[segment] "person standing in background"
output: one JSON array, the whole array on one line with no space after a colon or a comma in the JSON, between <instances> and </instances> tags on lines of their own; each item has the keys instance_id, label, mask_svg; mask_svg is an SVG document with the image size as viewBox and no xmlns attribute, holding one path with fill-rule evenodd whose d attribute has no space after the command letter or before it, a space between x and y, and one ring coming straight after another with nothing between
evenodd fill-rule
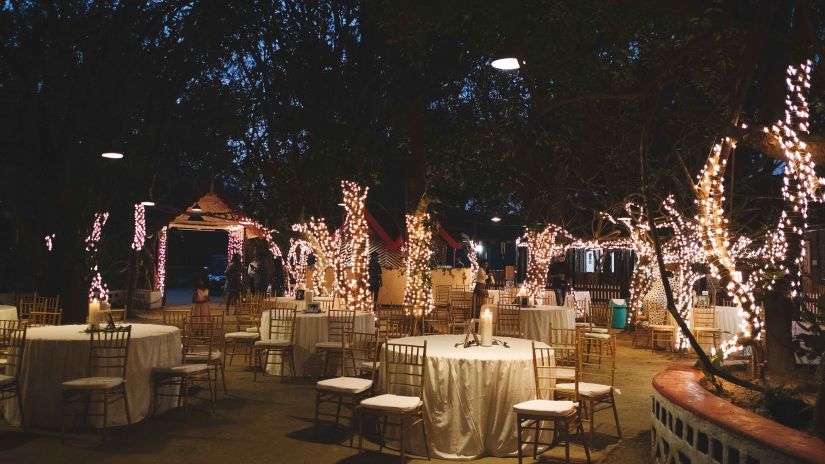
<instances>
[{"instance_id":1,"label":"person standing in background","mask_svg":"<svg viewBox=\"0 0 825 464\"><path fill-rule=\"evenodd\" d=\"M489 264L488 260L481 260L475 276L475 282L473 290L473 318L479 318L481 306L486 303L488 296L487 286L491 283L492 276L488 274Z\"/></svg>"},{"instance_id":2,"label":"person standing in background","mask_svg":"<svg viewBox=\"0 0 825 464\"><path fill-rule=\"evenodd\" d=\"M369 282L371 291L373 294L373 300L374 304L377 303L379 291L382 284L382 269L376 252L371 252L368 268Z\"/></svg>"},{"instance_id":3,"label":"person standing in background","mask_svg":"<svg viewBox=\"0 0 825 464\"><path fill-rule=\"evenodd\" d=\"M207 280L202 277L196 281L196 283L192 299L193 306L191 313L192 316L210 316L209 291Z\"/></svg>"},{"instance_id":4,"label":"person standing in background","mask_svg":"<svg viewBox=\"0 0 825 464\"><path fill-rule=\"evenodd\" d=\"M566 297L570 283L571 277L571 273L564 254L562 252L550 266L549 275L556 299L556 306L564 306Z\"/></svg>"},{"instance_id":5,"label":"person standing in background","mask_svg":"<svg viewBox=\"0 0 825 464\"><path fill-rule=\"evenodd\" d=\"M249 264L247 271L247 273L249 284L249 288L251 293L256 293L256 284L258 281L259 264L257 256L253 256L252 260Z\"/></svg>"}]
</instances>

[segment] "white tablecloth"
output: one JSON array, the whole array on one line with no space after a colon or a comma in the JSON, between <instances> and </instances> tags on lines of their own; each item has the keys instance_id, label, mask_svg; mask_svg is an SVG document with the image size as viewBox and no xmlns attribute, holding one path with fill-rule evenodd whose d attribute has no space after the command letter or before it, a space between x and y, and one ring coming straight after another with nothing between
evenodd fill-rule
<instances>
[{"instance_id":1,"label":"white tablecloth","mask_svg":"<svg viewBox=\"0 0 825 464\"><path fill-rule=\"evenodd\" d=\"M517 438L516 417L511 407L519 402L535 399L535 388L530 340L496 337L507 342L511 348L500 346L463 348L453 346L464 339L464 335L435 335L422 337L410 337L393 340L389 343L423 344L423 340L427 340L427 355L424 393L425 423L431 456L443 459L473 459L488 455L499 456L514 455L517 451ZM425 455L420 426L416 426L409 433L410 448L419 455Z\"/></svg>"},{"instance_id":2,"label":"white tablecloth","mask_svg":"<svg viewBox=\"0 0 825 464\"><path fill-rule=\"evenodd\" d=\"M273 297L266 300L270 302L275 302L288 304L295 305L296 309L302 311L306 309L307 305L307 299L298 300L292 297L279 297L277 298ZM331 297L314 297L313 302L327 301L331 301L334 299ZM335 301L335 307L332 309L339 309L341 299Z\"/></svg>"},{"instance_id":3,"label":"white tablecloth","mask_svg":"<svg viewBox=\"0 0 825 464\"><path fill-rule=\"evenodd\" d=\"M61 382L88 376L89 350L89 334L82 332L87 326L81 325L28 328L22 369L20 377L23 403L27 425L48 428L60 427L62 393ZM150 385L152 367L165 367L180 364L182 355L180 331L175 327L147 324L132 324L132 331L127 362L127 391L132 423L139 422L148 415L152 391ZM108 422L109 426L126 425L126 418L122 403L115 403L109 406ZM5 417L11 424L20 425L20 417L16 398L5 401ZM173 398L159 397L155 407L155 414L169 409L173 403ZM88 423L99 427L103 423L101 418L90 417Z\"/></svg>"},{"instance_id":4,"label":"white tablecloth","mask_svg":"<svg viewBox=\"0 0 825 464\"><path fill-rule=\"evenodd\" d=\"M716 306L716 327L720 329L721 333L721 338L720 343L731 339L739 330L741 324L744 320L744 317L741 311L736 307Z\"/></svg>"},{"instance_id":5,"label":"white tablecloth","mask_svg":"<svg viewBox=\"0 0 825 464\"><path fill-rule=\"evenodd\" d=\"M299 312L296 317L295 334L295 363L298 376L308 376L321 373L323 366L322 358L316 355L315 343L328 341L328 333L329 319L327 313L311 314ZM375 332L375 317L373 313L367 312L359 312L355 314L354 331L359 332ZM261 338L265 340L269 339L269 329L270 311L263 311L261 321ZM280 373L280 366L268 366L267 372L274 375ZM290 371L288 363L285 371Z\"/></svg>"},{"instance_id":6,"label":"white tablecloth","mask_svg":"<svg viewBox=\"0 0 825 464\"><path fill-rule=\"evenodd\" d=\"M4 305L0 305L0 320L17 320L18 316L17 314L17 310L15 306Z\"/></svg>"},{"instance_id":7,"label":"white tablecloth","mask_svg":"<svg viewBox=\"0 0 825 464\"><path fill-rule=\"evenodd\" d=\"M547 343L549 342L549 324L552 323L554 328L567 329L574 329L576 316L574 307L567 307L543 305L533 307L520 308L520 322L521 330L525 338L529 340L535 340ZM482 305L482 313L486 310L490 310L495 320L497 316L497 305L489 305Z\"/></svg>"}]
</instances>

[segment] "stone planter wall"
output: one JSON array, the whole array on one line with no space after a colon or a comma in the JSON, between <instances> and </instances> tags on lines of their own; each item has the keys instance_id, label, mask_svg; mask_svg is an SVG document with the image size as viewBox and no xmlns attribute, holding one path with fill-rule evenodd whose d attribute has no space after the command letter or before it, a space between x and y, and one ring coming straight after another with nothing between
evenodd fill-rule
<instances>
[{"instance_id":1,"label":"stone planter wall","mask_svg":"<svg viewBox=\"0 0 825 464\"><path fill-rule=\"evenodd\" d=\"M702 464L706 463L739 464L820 463L825 463L825 444L817 438L774 422L737 406L708 392L698 382L702 375L699 371L683 368L672 368L659 373L653 380L654 391L651 400L651 454L655 462L667 464Z\"/></svg>"}]
</instances>

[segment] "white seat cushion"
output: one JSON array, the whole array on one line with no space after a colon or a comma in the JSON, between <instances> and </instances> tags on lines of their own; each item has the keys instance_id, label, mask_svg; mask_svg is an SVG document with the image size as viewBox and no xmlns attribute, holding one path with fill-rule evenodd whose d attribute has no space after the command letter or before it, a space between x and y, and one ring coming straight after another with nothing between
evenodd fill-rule
<instances>
[{"instance_id":1,"label":"white seat cushion","mask_svg":"<svg viewBox=\"0 0 825 464\"><path fill-rule=\"evenodd\" d=\"M370 371L373 370L373 363L370 361L363 361L358 364L359 369L364 370ZM376 362L375 365L375 369L379 369L380 367L380 362Z\"/></svg>"},{"instance_id":2,"label":"white seat cushion","mask_svg":"<svg viewBox=\"0 0 825 464\"><path fill-rule=\"evenodd\" d=\"M332 391L341 393L356 394L366 391L372 386L372 382L370 379L366 379L354 377L339 377L322 380L316 383L316 389L323 390Z\"/></svg>"},{"instance_id":3,"label":"white seat cushion","mask_svg":"<svg viewBox=\"0 0 825 464\"><path fill-rule=\"evenodd\" d=\"M588 330L589 333L602 333L604 334L609 333L609 329L605 328L593 327Z\"/></svg>"},{"instance_id":4,"label":"white seat cushion","mask_svg":"<svg viewBox=\"0 0 825 464\"><path fill-rule=\"evenodd\" d=\"M64 389L107 389L116 387L124 383L123 379L119 377L91 377L87 378L75 379L61 383Z\"/></svg>"},{"instance_id":5,"label":"white seat cushion","mask_svg":"<svg viewBox=\"0 0 825 464\"><path fill-rule=\"evenodd\" d=\"M612 387L607 385L596 384L584 382L579 382L579 393L588 396L595 396L607 394L611 391ZM575 391L575 383L560 383L556 385L556 389L560 391L569 392Z\"/></svg>"},{"instance_id":6,"label":"white seat cushion","mask_svg":"<svg viewBox=\"0 0 825 464\"><path fill-rule=\"evenodd\" d=\"M420 407L423 403L418 397L404 396L389 394L384 394L374 397L368 398L361 402L360 405L365 408L389 411L405 412L414 410Z\"/></svg>"},{"instance_id":7,"label":"white seat cushion","mask_svg":"<svg viewBox=\"0 0 825 464\"><path fill-rule=\"evenodd\" d=\"M259 329L256 327L248 327L244 330L247 332L252 333L259 333Z\"/></svg>"},{"instance_id":8,"label":"white seat cushion","mask_svg":"<svg viewBox=\"0 0 825 464\"><path fill-rule=\"evenodd\" d=\"M342 342L338 341L326 341L324 342L319 342L315 344L316 349L329 350L342 349Z\"/></svg>"},{"instance_id":9,"label":"white seat cushion","mask_svg":"<svg viewBox=\"0 0 825 464\"><path fill-rule=\"evenodd\" d=\"M244 331L242 332L233 332L225 334L225 339L230 340L242 340L249 341L256 340L259 336L258 332L248 332Z\"/></svg>"},{"instance_id":10,"label":"white seat cushion","mask_svg":"<svg viewBox=\"0 0 825 464\"><path fill-rule=\"evenodd\" d=\"M649 328L655 330L675 330L675 326L669 325L656 325L653 324L649 325Z\"/></svg>"},{"instance_id":11,"label":"white seat cushion","mask_svg":"<svg viewBox=\"0 0 825 464\"><path fill-rule=\"evenodd\" d=\"M588 322L577 322L575 323L576 327L589 327L591 324Z\"/></svg>"},{"instance_id":12,"label":"white seat cushion","mask_svg":"<svg viewBox=\"0 0 825 464\"><path fill-rule=\"evenodd\" d=\"M517 413L540 415L566 415L574 411L577 407L577 403L570 401L564 401L542 400L539 399L522 402L513 406L513 410Z\"/></svg>"},{"instance_id":13,"label":"white seat cushion","mask_svg":"<svg viewBox=\"0 0 825 464\"><path fill-rule=\"evenodd\" d=\"M186 354L185 359L186 362L190 362L207 361L212 360L212 361L220 359L222 354L219 350L211 351L211 357L209 352L198 352L190 353Z\"/></svg>"},{"instance_id":14,"label":"white seat cushion","mask_svg":"<svg viewBox=\"0 0 825 464\"><path fill-rule=\"evenodd\" d=\"M290 346L293 344L288 340L272 339L270 340L259 340L255 342L255 347L266 347L281 348Z\"/></svg>"},{"instance_id":15,"label":"white seat cushion","mask_svg":"<svg viewBox=\"0 0 825 464\"><path fill-rule=\"evenodd\" d=\"M585 332L583 335L588 338L592 338L608 340L611 337L610 334L604 333L589 332Z\"/></svg>"},{"instance_id":16,"label":"white seat cushion","mask_svg":"<svg viewBox=\"0 0 825 464\"><path fill-rule=\"evenodd\" d=\"M182 365L166 367L156 367L152 369L153 373L173 375L177 375L192 374L207 371L210 367L206 364L186 364Z\"/></svg>"},{"instance_id":17,"label":"white seat cushion","mask_svg":"<svg viewBox=\"0 0 825 464\"><path fill-rule=\"evenodd\" d=\"M694 326L693 331L698 332L718 332L722 331L718 328L712 327L695 327Z\"/></svg>"},{"instance_id":18,"label":"white seat cushion","mask_svg":"<svg viewBox=\"0 0 825 464\"><path fill-rule=\"evenodd\" d=\"M15 379L15 377L2 374L0 374L0 386L5 386L14 383Z\"/></svg>"}]
</instances>

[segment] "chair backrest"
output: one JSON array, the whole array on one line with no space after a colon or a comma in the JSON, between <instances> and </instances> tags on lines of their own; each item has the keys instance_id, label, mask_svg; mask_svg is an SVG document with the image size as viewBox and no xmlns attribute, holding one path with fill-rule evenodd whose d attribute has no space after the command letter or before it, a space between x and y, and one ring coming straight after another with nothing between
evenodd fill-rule
<instances>
[{"instance_id":1,"label":"chair backrest","mask_svg":"<svg viewBox=\"0 0 825 464\"><path fill-rule=\"evenodd\" d=\"M351 365L345 365L341 367L341 371L345 376L348 369L352 368L352 375L357 376L364 371L368 371L373 379L377 360L378 337L375 333L363 332L353 332L349 334L348 343L345 347L347 351L347 355L341 357L342 362L351 361ZM370 369L363 369L364 365L370 365Z\"/></svg>"},{"instance_id":2,"label":"chair backrest","mask_svg":"<svg viewBox=\"0 0 825 464\"><path fill-rule=\"evenodd\" d=\"M208 331L212 339L212 345L215 346L224 340L225 329L224 327L225 319L223 314L218 314L216 315L191 315L185 320L189 323L196 327L201 327Z\"/></svg>"},{"instance_id":3,"label":"chair backrest","mask_svg":"<svg viewBox=\"0 0 825 464\"><path fill-rule=\"evenodd\" d=\"M111 314L113 322L125 322L127 318L127 313L126 309L110 309L109 312Z\"/></svg>"},{"instance_id":4,"label":"chair backrest","mask_svg":"<svg viewBox=\"0 0 825 464\"><path fill-rule=\"evenodd\" d=\"M450 291L449 296L451 305L457 304L461 304L465 302L472 302L472 294L463 287L457 288L453 287Z\"/></svg>"},{"instance_id":5,"label":"chair backrest","mask_svg":"<svg viewBox=\"0 0 825 464\"><path fill-rule=\"evenodd\" d=\"M406 316L402 305L382 304L377 306L378 328L380 336L390 339L405 337L409 335L411 327Z\"/></svg>"},{"instance_id":6,"label":"chair backrest","mask_svg":"<svg viewBox=\"0 0 825 464\"><path fill-rule=\"evenodd\" d=\"M36 295L34 299L35 301L35 306L37 311L52 312L56 312L59 307L59 295L49 297L45 296L38 296Z\"/></svg>"},{"instance_id":7,"label":"chair backrest","mask_svg":"<svg viewBox=\"0 0 825 464\"><path fill-rule=\"evenodd\" d=\"M19 373L21 368L25 346L25 342L27 330L27 323L15 320L0 320L0 347L4 353L5 362L0 365L0 374L16 377Z\"/></svg>"},{"instance_id":8,"label":"chair backrest","mask_svg":"<svg viewBox=\"0 0 825 464\"><path fill-rule=\"evenodd\" d=\"M592 326L595 326L604 328L608 328L611 322L612 316L612 308L609 304L600 301L598 302L594 301L591 305L590 310L590 315L589 320Z\"/></svg>"},{"instance_id":9,"label":"chair backrest","mask_svg":"<svg viewBox=\"0 0 825 464\"><path fill-rule=\"evenodd\" d=\"M181 327L182 333L182 348L184 358L188 354L202 352L207 353L207 361L211 361L214 346L216 338L215 334L217 331L213 319L208 316L200 316L190 317L186 316L183 320Z\"/></svg>"},{"instance_id":10,"label":"chair backrest","mask_svg":"<svg viewBox=\"0 0 825 464\"><path fill-rule=\"evenodd\" d=\"M329 317L328 326L328 341L339 341L343 343L354 328L354 323L355 311L351 310L329 310L328 313Z\"/></svg>"},{"instance_id":11,"label":"chair backrest","mask_svg":"<svg viewBox=\"0 0 825 464\"><path fill-rule=\"evenodd\" d=\"M60 325L62 320L62 309L54 312L40 311L33 311L29 313L29 327L53 326Z\"/></svg>"},{"instance_id":12,"label":"chair backrest","mask_svg":"<svg viewBox=\"0 0 825 464\"><path fill-rule=\"evenodd\" d=\"M693 327L716 328L716 311L715 307L694 307L692 312L693 314Z\"/></svg>"},{"instance_id":13,"label":"chair backrest","mask_svg":"<svg viewBox=\"0 0 825 464\"><path fill-rule=\"evenodd\" d=\"M437 285L435 293L435 306L448 306L450 303L450 285Z\"/></svg>"},{"instance_id":14,"label":"chair backrest","mask_svg":"<svg viewBox=\"0 0 825 464\"><path fill-rule=\"evenodd\" d=\"M132 325L121 327L112 330L99 330L90 332L90 351L89 366L90 376L101 376L126 378L126 369L132 329Z\"/></svg>"},{"instance_id":15,"label":"chair backrest","mask_svg":"<svg viewBox=\"0 0 825 464\"><path fill-rule=\"evenodd\" d=\"M335 308L335 298L331 298L329 299L323 298L325 299L318 299L313 301L313 302L318 304L320 309L327 311L332 310Z\"/></svg>"},{"instance_id":16,"label":"chair backrest","mask_svg":"<svg viewBox=\"0 0 825 464\"><path fill-rule=\"evenodd\" d=\"M417 345L390 343L385 343L382 370L384 374L384 383L387 393L406 396L417 396L423 399L423 388L425 379L426 347L426 339L423 345Z\"/></svg>"},{"instance_id":17,"label":"chair backrest","mask_svg":"<svg viewBox=\"0 0 825 464\"><path fill-rule=\"evenodd\" d=\"M456 299L451 302L450 309L450 318L453 323L463 323L471 317L472 304L472 300L468 299Z\"/></svg>"},{"instance_id":18,"label":"chair backrest","mask_svg":"<svg viewBox=\"0 0 825 464\"><path fill-rule=\"evenodd\" d=\"M31 312L36 311L36 303L33 301L26 301L22 297L18 305L18 315L19 319L24 320L28 320L30 316Z\"/></svg>"},{"instance_id":19,"label":"chair backrest","mask_svg":"<svg viewBox=\"0 0 825 464\"><path fill-rule=\"evenodd\" d=\"M597 337L580 336L578 340L576 379L576 399L578 400L580 382L585 382L613 386L615 379L616 334L613 334L605 337L601 335Z\"/></svg>"},{"instance_id":20,"label":"chair backrest","mask_svg":"<svg viewBox=\"0 0 825 464\"><path fill-rule=\"evenodd\" d=\"M537 346L535 341L532 341L533 366L534 374L536 399L553 400L555 382L558 376L556 372L559 367L555 360L556 354L554 348L543 346Z\"/></svg>"},{"instance_id":21,"label":"chair backrest","mask_svg":"<svg viewBox=\"0 0 825 464\"><path fill-rule=\"evenodd\" d=\"M173 309L162 310L163 320L163 325L173 326L178 327L182 332L184 329L184 325L185 321L191 313L190 309L177 310Z\"/></svg>"},{"instance_id":22,"label":"chair backrest","mask_svg":"<svg viewBox=\"0 0 825 464\"><path fill-rule=\"evenodd\" d=\"M520 306L512 304L499 303L497 310L497 316L495 324L495 336L514 337L520 338L522 336L520 322Z\"/></svg>"},{"instance_id":23,"label":"chair backrest","mask_svg":"<svg viewBox=\"0 0 825 464\"><path fill-rule=\"evenodd\" d=\"M421 318L422 328L422 334L427 335L446 334L449 329L449 310L446 308L440 309L437 307L431 312L425 315Z\"/></svg>"},{"instance_id":24,"label":"chair backrest","mask_svg":"<svg viewBox=\"0 0 825 464\"><path fill-rule=\"evenodd\" d=\"M569 347L575 349L577 341L576 340L576 330L572 329L554 328L551 321L548 328L549 337L548 344L552 347L557 347L562 348Z\"/></svg>"},{"instance_id":25,"label":"chair backrest","mask_svg":"<svg viewBox=\"0 0 825 464\"><path fill-rule=\"evenodd\" d=\"M297 311L293 304L292 307L276 307L268 310L269 322L268 326L264 329L268 331L270 340L276 340L287 341L291 343L294 341L294 330Z\"/></svg>"}]
</instances>

